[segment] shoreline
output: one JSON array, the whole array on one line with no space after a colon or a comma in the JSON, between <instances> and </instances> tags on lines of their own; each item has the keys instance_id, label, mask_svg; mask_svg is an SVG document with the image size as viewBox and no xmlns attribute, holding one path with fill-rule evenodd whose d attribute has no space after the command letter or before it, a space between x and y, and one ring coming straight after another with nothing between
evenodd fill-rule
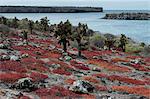
<instances>
[{"instance_id":1,"label":"shoreline","mask_svg":"<svg viewBox=\"0 0 150 99\"><path fill-rule=\"evenodd\" d=\"M45 6L0 6L0 13L72 13L87 12L103 12L103 8L101 7L79 7L69 6L71 7L67 6L62 7L48 6L43 7Z\"/></svg>"}]
</instances>

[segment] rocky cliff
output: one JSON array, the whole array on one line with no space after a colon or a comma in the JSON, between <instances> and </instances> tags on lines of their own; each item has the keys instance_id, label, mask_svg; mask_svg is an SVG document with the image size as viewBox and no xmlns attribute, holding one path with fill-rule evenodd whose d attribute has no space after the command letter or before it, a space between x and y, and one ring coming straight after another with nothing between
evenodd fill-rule
<instances>
[{"instance_id":1,"label":"rocky cliff","mask_svg":"<svg viewBox=\"0 0 150 99\"><path fill-rule=\"evenodd\" d=\"M47 7L31 6L0 6L0 13L71 13L86 12L102 12L103 10L103 8L101 7Z\"/></svg>"},{"instance_id":2,"label":"rocky cliff","mask_svg":"<svg viewBox=\"0 0 150 99\"><path fill-rule=\"evenodd\" d=\"M104 18L102 19L113 19L126 20L150 20L150 14L148 13L120 13L118 14L114 13L112 14L106 14Z\"/></svg>"}]
</instances>

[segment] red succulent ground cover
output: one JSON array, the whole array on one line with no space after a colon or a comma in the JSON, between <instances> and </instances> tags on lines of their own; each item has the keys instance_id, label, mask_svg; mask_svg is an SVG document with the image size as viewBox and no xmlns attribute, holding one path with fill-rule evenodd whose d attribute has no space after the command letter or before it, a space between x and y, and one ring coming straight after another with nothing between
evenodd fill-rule
<instances>
[{"instance_id":1,"label":"red succulent ground cover","mask_svg":"<svg viewBox=\"0 0 150 99\"><path fill-rule=\"evenodd\" d=\"M50 72L49 68L45 66L45 64L42 60L36 59L32 57L27 57L29 58L25 58L21 60L22 65L24 66L29 70L39 71L42 72Z\"/></svg>"},{"instance_id":2,"label":"red succulent ground cover","mask_svg":"<svg viewBox=\"0 0 150 99\"><path fill-rule=\"evenodd\" d=\"M23 46L12 46L12 49L20 51L25 49L25 47Z\"/></svg>"},{"instance_id":3,"label":"red succulent ground cover","mask_svg":"<svg viewBox=\"0 0 150 99\"><path fill-rule=\"evenodd\" d=\"M83 77L82 78L82 79L96 84L100 82L95 78L94 78L91 76L85 76Z\"/></svg>"},{"instance_id":4,"label":"red succulent ground cover","mask_svg":"<svg viewBox=\"0 0 150 99\"><path fill-rule=\"evenodd\" d=\"M71 98L76 99L80 98L87 99L95 99L95 96L88 94L78 94L71 91L63 87L59 86L54 86L50 88L44 88L36 90L36 94L40 97L42 98L40 99L47 99L49 97L50 99L50 97L54 99L67 98Z\"/></svg>"},{"instance_id":5,"label":"red succulent ground cover","mask_svg":"<svg viewBox=\"0 0 150 99\"><path fill-rule=\"evenodd\" d=\"M93 58L93 56L100 56L106 54L111 54L113 52L106 50L108 51L88 51L86 50L82 52L86 57L90 59L91 58Z\"/></svg>"},{"instance_id":6,"label":"red succulent ground cover","mask_svg":"<svg viewBox=\"0 0 150 99\"><path fill-rule=\"evenodd\" d=\"M97 73L99 74L93 74L92 76L100 78L106 78L110 77L106 74L102 73Z\"/></svg>"},{"instance_id":7,"label":"red succulent ground cover","mask_svg":"<svg viewBox=\"0 0 150 99\"><path fill-rule=\"evenodd\" d=\"M150 63L150 58L149 57L147 57L143 59L145 60L143 61Z\"/></svg>"},{"instance_id":8,"label":"red succulent ground cover","mask_svg":"<svg viewBox=\"0 0 150 99\"><path fill-rule=\"evenodd\" d=\"M107 86L101 85L95 85L95 90L100 91L108 91L108 90Z\"/></svg>"},{"instance_id":9,"label":"red succulent ground cover","mask_svg":"<svg viewBox=\"0 0 150 99\"><path fill-rule=\"evenodd\" d=\"M70 60L70 64L74 67L78 69L85 70L90 70L90 68L86 66L85 65L85 64L78 62L74 60L72 60L71 62Z\"/></svg>"},{"instance_id":10,"label":"red succulent ground cover","mask_svg":"<svg viewBox=\"0 0 150 99\"><path fill-rule=\"evenodd\" d=\"M57 69L56 69L52 71L53 73L63 75L69 76L73 73L67 71L63 68L59 68Z\"/></svg>"},{"instance_id":11,"label":"red succulent ground cover","mask_svg":"<svg viewBox=\"0 0 150 99\"><path fill-rule=\"evenodd\" d=\"M66 70L74 70L72 66L67 63L66 63L62 61L56 60L52 60L50 61L56 64L59 64L61 67L62 68Z\"/></svg>"},{"instance_id":12,"label":"red succulent ground cover","mask_svg":"<svg viewBox=\"0 0 150 99\"><path fill-rule=\"evenodd\" d=\"M59 86L54 86L50 88L44 88L36 90L36 94L41 97L43 97L44 96L45 97L47 96L52 97L58 98L62 97L60 98L65 97L74 97L74 99L77 95L74 93L70 91L69 90Z\"/></svg>"},{"instance_id":13,"label":"red succulent ground cover","mask_svg":"<svg viewBox=\"0 0 150 99\"><path fill-rule=\"evenodd\" d=\"M41 81L48 78L48 75L47 75L40 73L36 72L32 72L30 75L30 77L34 80L32 81L38 82L36 81Z\"/></svg>"},{"instance_id":14,"label":"red succulent ground cover","mask_svg":"<svg viewBox=\"0 0 150 99\"><path fill-rule=\"evenodd\" d=\"M133 59L142 58L144 57L138 56L132 56L130 55L125 58Z\"/></svg>"},{"instance_id":15,"label":"red succulent ground cover","mask_svg":"<svg viewBox=\"0 0 150 99\"><path fill-rule=\"evenodd\" d=\"M24 58L20 61L25 64L30 64L38 62L36 61L38 60L33 57L27 57L29 58Z\"/></svg>"},{"instance_id":16,"label":"red succulent ground cover","mask_svg":"<svg viewBox=\"0 0 150 99\"><path fill-rule=\"evenodd\" d=\"M21 96L17 98L20 99L33 99L27 96Z\"/></svg>"},{"instance_id":17,"label":"red succulent ground cover","mask_svg":"<svg viewBox=\"0 0 150 99\"><path fill-rule=\"evenodd\" d=\"M117 80L123 82L131 84L140 85L144 85L148 83L142 80L139 80L127 77L120 76L116 75L112 75L108 77L108 79L113 81Z\"/></svg>"},{"instance_id":18,"label":"red succulent ground cover","mask_svg":"<svg viewBox=\"0 0 150 99\"><path fill-rule=\"evenodd\" d=\"M74 81L77 81L74 79L70 78L64 81L64 82L70 85L74 83Z\"/></svg>"},{"instance_id":19,"label":"red succulent ground cover","mask_svg":"<svg viewBox=\"0 0 150 99\"><path fill-rule=\"evenodd\" d=\"M50 72L49 68L41 64L35 63L34 64L28 65L27 66L28 69L31 70L38 71L43 73L44 72Z\"/></svg>"},{"instance_id":20,"label":"red succulent ground cover","mask_svg":"<svg viewBox=\"0 0 150 99\"><path fill-rule=\"evenodd\" d=\"M140 71L143 71L150 72L150 69L145 66L143 66L139 64L131 64L130 66Z\"/></svg>"},{"instance_id":21,"label":"red succulent ground cover","mask_svg":"<svg viewBox=\"0 0 150 99\"><path fill-rule=\"evenodd\" d=\"M7 72L12 71L20 73L26 73L27 71L27 69L23 66L22 65L20 62L14 61L4 61L0 63L0 71L3 71Z\"/></svg>"},{"instance_id":22,"label":"red succulent ground cover","mask_svg":"<svg viewBox=\"0 0 150 99\"><path fill-rule=\"evenodd\" d=\"M124 92L127 92L131 94L136 94L144 96L149 98L150 96L150 89L148 88L143 87L139 86L130 87L128 86L112 86L112 90Z\"/></svg>"},{"instance_id":23,"label":"red succulent ground cover","mask_svg":"<svg viewBox=\"0 0 150 99\"><path fill-rule=\"evenodd\" d=\"M128 77L121 76L117 75L109 75L101 73L97 74L93 74L93 76L100 78L106 78L112 81L116 81L115 80L126 83L131 84L140 85L144 85L149 84L148 80L139 80Z\"/></svg>"},{"instance_id":24,"label":"red succulent ground cover","mask_svg":"<svg viewBox=\"0 0 150 99\"><path fill-rule=\"evenodd\" d=\"M119 62L129 62L131 60L124 58L114 58L113 57L112 62L116 63Z\"/></svg>"},{"instance_id":25,"label":"red succulent ground cover","mask_svg":"<svg viewBox=\"0 0 150 99\"><path fill-rule=\"evenodd\" d=\"M44 55L50 58L57 58L57 59L61 57L61 54L57 52L48 52L50 53L46 53L46 55Z\"/></svg>"},{"instance_id":26,"label":"red succulent ground cover","mask_svg":"<svg viewBox=\"0 0 150 99\"><path fill-rule=\"evenodd\" d=\"M9 83L13 83L17 81L17 80L22 78L27 77L27 75L22 73L16 73L8 72L6 73L0 73L0 79L2 82Z\"/></svg>"},{"instance_id":27,"label":"red succulent ground cover","mask_svg":"<svg viewBox=\"0 0 150 99\"><path fill-rule=\"evenodd\" d=\"M90 64L93 64L101 67L110 71L114 71L123 72L131 72L131 69L127 67L123 67L112 64L104 61L98 60L93 60L95 59L91 60L88 60L89 65Z\"/></svg>"}]
</instances>

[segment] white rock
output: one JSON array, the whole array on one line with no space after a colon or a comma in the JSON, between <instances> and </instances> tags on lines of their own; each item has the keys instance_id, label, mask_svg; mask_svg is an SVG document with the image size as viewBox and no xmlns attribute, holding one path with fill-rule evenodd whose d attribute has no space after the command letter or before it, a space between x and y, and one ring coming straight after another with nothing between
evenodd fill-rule
<instances>
[{"instance_id":1,"label":"white rock","mask_svg":"<svg viewBox=\"0 0 150 99\"><path fill-rule=\"evenodd\" d=\"M141 63L141 59L134 59L136 60L131 60L131 63L135 63L136 64Z\"/></svg>"},{"instance_id":2,"label":"white rock","mask_svg":"<svg viewBox=\"0 0 150 99\"><path fill-rule=\"evenodd\" d=\"M10 60L17 61L19 60L19 56L12 55L11 57L10 55Z\"/></svg>"},{"instance_id":3,"label":"white rock","mask_svg":"<svg viewBox=\"0 0 150 99\"><path fill-rule=\"evenodd\" d=\"M51 50L55 49L57 47L53 45L50 45L49 48Z\"/></svg>"}]
</instances>

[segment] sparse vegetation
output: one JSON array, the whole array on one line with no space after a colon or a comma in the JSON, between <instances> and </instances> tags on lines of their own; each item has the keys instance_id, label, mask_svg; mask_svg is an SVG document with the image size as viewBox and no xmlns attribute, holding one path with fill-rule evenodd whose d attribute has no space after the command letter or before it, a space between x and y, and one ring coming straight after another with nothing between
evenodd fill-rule
<instances>
[{"instance_id":1,"label":"sparse vegetation","mask_svg":"<svg viewBox=\"0 0 150 99\"><path fill-rule=\"evenodd\" d=\"M80 22L78 26L73 26L68 20L59 24L49 26L45 24L41 25L41 21L32 22L31 20L25 19L19 20L17 21L18 25L17 29L12 28L13 21L8 18L6 23L10 22L11 29L7 25L0 24L0 34L3 34L3 39L0 39L0 96L3 99L10 97L14 99L19 99L20 97L27 98L38 98L47 99L51 97L60 99L61 98L75 98L92 99L99 98L103 98L107 95L111 98L126 97L132 98L134 95L137 99L140 97L144 97L145 99L150 97L149 93L150 89L146 87L150 85L149 72L150 59L146 56L142 56L141 51L140 53L137 51L143 50L147 56L150 52L150 47L144 44L134 43L127 38L122 35L121 38L110 34L104 34L92 33L86 24L81 24ZM133 52L131 53L125 53L117 49L119 44L122 44L121 48L127 52ZM105 45L110 49L108 50L103 49L104 45ZM102 93L106 94L105 96L98 96ZM72 44L72 43L76 43L76 49ZM68 47L71 41L70 47ZM96 45L97 49L94 49ZM11 30L10 31L4 31L6 30ZM46 23L49 21L47 19ZM60 44L62 44L62 48Z\"/></svg>"}]
</instances>

